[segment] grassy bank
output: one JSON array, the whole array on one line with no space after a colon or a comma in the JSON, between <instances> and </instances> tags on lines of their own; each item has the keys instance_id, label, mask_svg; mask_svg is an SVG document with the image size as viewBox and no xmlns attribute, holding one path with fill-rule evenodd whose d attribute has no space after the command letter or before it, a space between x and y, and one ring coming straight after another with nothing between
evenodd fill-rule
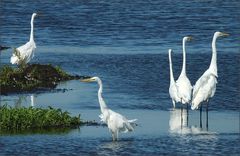
<instances>
[{"instance_id":1,"label":"grassy bank","mask_svg":"<svg viewBox=\"0 0 240 156\"><path fill-rule=\"evenodd\" d=\"M9 66L3 66L0 70L0 92L1 94L5 94L15 92L21 92L32 91L46 88L48 89L52 89L56 87L58 82L63 81L78 79L84 78L84 76L73 76L69 74L64 71L59 67L55 67L51 65L31 64L32 65L28 65L24 68L13 68Z\"/></svg>"},{"instance_id":2,"label":"grassy bank","mask_svg":"<svg viewBox=\"0 0 240 156\"><path fill-rule=\"evenodd\" d=\"M70 116L68 112L64 112L60 109L54 109L50 107L45 109L41 108L35 108L31 107L27 108L24 107L20 108L13 108L9 106L5 105L0 107L0 132L12 132L28 130L39 129L60 128L70 128L77 127L82 124L81 120L80 119L80 115L76 117L74 117Z\"/></svg>"}]
</instances>

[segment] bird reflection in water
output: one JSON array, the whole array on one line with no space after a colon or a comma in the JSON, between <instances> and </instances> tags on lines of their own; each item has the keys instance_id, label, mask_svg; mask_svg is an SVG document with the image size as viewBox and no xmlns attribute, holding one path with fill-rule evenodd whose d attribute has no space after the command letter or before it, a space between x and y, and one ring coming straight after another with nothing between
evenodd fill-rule
<instances>
[{"instance_id":1,"label":"bird reflection in water","mask_svg":"<svg viewBox=\"0 0 240 156\"><path fill-rule=\"evenodd\" d=\"M206 131L203 130L202 125L202 116L200 116L200 120L199 127L191 125L189 127L188 115L189 117L188 109L182 108L180 109L176 108L170 111L169 128L169 132L173 134L196 134L209 133L208 130L207 123L209 122L206 122ZM206 117L208 117L207 115ZM208 121L208 118L207 119Z\"/></svg>"},{"instance_id":2,"label":"bird reflection in water","mask_svg":"<svg viewBox=\"0 0 240 156\"><path fill-rule=\"evenodd\" d=\"M174 109L170 112L169 129L170 133L182 133L186 132L188 126L188 122L187 118L188 114L186 113L189 112L185 109L181 108L181 109L176 108Z\"/></svg>"},{"instance_id":3,"label":"bird reflection in water","mask_svg":"<svg viewBox=\"0 0 240 156\"><path fill-rule=\"evenodd\" d=\"M36 103L36 96L33 94L29 95L31 96L23 95L17 96L19 97L15 100L14 104L15 108L19 108L22 107L22 106L27 104L28 105L32 107L34 107ZM30 100L30 105L29 103Z\"/></svg>"},{"instance_id":4,"label":"bird reflection in water","mask_svg":"<svg viewBox=\"0 0 240 156\"><path fill-rule=\"evenodd\" d=\"M15 104L15 108L19 108L22 107L22 103L27 101L26 96L22 95L18 96L18 97L15 101L14 106Z\"/></svg>"},{"instance_id":5,"label":"bird reflection in water","mask_svg":"<svg viewBox=\"0 0 240 156\"><path fill-rule=\"evenodd\" d=\"M35 105L35 98L36 98L34 94L33 93L30 97L31 101L31 103L30 103L33 108Z\"/></svg>"},{"instance_id":6,"label":"bird reflection in water","mask_svg":"<svg viewBox=\"0 0 240 156\"><path fill-rule=\"evenodd\" d=\"M113 152L117 154L117 153L121 153L122 151L122 149L129 148L131 148L134 144L134 139L130 138L126 138L128 139L122 139L121 141L115 142L110 142L107 140L102 140L100 146L98 147L99 149L99 153L97 154L104 155L110 155L110 153L112 154Z\"/></svg>"}]
</instances>

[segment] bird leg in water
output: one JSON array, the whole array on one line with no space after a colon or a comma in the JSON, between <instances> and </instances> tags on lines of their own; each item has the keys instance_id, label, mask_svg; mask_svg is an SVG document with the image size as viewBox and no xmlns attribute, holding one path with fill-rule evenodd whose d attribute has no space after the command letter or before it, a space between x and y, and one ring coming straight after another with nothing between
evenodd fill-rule
<instances>
[{"instance_id":1,"label":"bird leg in water","mask_svg":"<svg viewBox=\"0 0 240 156\"><path fill-rule=\"evenodd\" d=\"M113 141L118 141L118 132L112 132L112 137Z\"/></svg>"},{"instance_id":2,"label":"bird leg in water","mask_svg":"<svg viewBox=\"0 0 240 156\"><path fill-rule=\"evenodd\" d=\"M188 126L188 119L189 121L188 116L189 115L188 106L189 104L187 104L187 128Z\"/></svg>"},{"instance_id":3,"label":"bird leg in water","mask_svg":"<svg viewBox=\"0 0 240 156\"><path fill-rule=\"evenodd\" d=\"M200 110L200 128L202 128L202 105L201 103Z\"/></svg>"},{"instance_id":4,"label":"bird leg in water","mask_svg":"<svg viewBox=\"0 0 240 156\"><path fill-rule=\"evenodd\" d=\"M175 109L175 102L176 101L172 100L173 105L173 109Z\"/></svg>"},{"instance_id":5,"label":"bird leg in water","mask_svg":"<svg viewBox=\"0 0 240 156\"><path fill-rule=\"evenodd\" d=\"M182 130L183 122L183 105L181 103L181 128Z\"/></svg>"},{"instance_id":6,"label":"bird leg in water","mask_svg":"<svg viewBox=\"0 0 240 156\"><path fill-rule=\"evenodd\" d=\"M207 101L206 104L206 128L208 132L208 105L209 101Z\"/></svg>"}]
</instances>

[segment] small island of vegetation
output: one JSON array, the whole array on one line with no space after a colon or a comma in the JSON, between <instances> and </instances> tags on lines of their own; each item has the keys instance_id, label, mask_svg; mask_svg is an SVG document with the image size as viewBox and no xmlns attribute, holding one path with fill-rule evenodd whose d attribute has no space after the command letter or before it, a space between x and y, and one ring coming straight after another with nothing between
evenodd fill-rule
<instances>
[{"instance_id":1,"label":"small island of vegetation","mask_svg":"<svg viewBox=\"0 0 240 156\"><path fill-rule=\"evenodd\" d=\"M79 75L74 76L67 73L57 66L47 65L36 64L32 64L22 68L15 68L8 66L3 66L0 70L0 94L16 93L29 91L33 91L43 89L51 89L55 88L60 81L64 81L76 79L81 79L86 77L84 76L77 76Z\"/></svg>"},{"instance_id":2,"label":"small island of vegetation","mask_svg":"<svg viewBox=\"0 0 240 156\"><path fill-rule=\"evenodd\" d=\"M10 132L8 133L19 131L34 129L58 128L75 128L79 126L83 123L80 119L80 115L78 116L72 117L68 112L64 112L60 109L55 109L51 107L45 108L35 108L31 107L27 108L23 107L19 108L15 108L5 105L0 107L0 132Z\"/></svg>"}]
</instances>

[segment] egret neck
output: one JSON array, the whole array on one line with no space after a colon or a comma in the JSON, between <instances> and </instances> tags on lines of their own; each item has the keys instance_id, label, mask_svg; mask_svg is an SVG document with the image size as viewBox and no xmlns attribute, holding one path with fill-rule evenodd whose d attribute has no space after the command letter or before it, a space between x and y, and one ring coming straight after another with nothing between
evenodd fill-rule
<instances>
[{"instance_id":1,"label":"egret neck","mask_svg":"<svg viewBox=\"0 0 240 156\"><path fill-rule=\"evenodd\" d=\"M98 78L97 80L99 87L98 94L98 98L101 110L102 114L104 111L104 109L105 111L107 107L102 97L102 92L103 88L101 79Z\"/></svg>"},{"instance_id":2,"label":"egret neck","mask_svg":"<svg viewBox=\"0 0 240 156\"><path fill-rule=\"evenodd\" d=\"M183 38L183 44L182 42L183 46L183 59L182 70L180 76L186 75L186 51L185 50L186 38Z\"/></svg>"},{"instance_id":3,"label":"egret neck","mask_svg":"<svg viewBox=\"0 0 240 156\"><path fill-rule=\"evenodd\" d=\"M215 34L212 41L212 55L211 62L209 68L213 73L215 76L218 76L217 71L217 55L216 42L218 35Z\"/></svg>"},{"instance_id":4,"label":"egret neck","mask_svg":"<svg viewBox=\"0 0 240 156\"><path fill-rule=\"evenodd\" d=\"M174 78L172 68L172 64L171 55L171 51L173 50L169 49L169 60L170 74L170 82L171 84L174 83Z\"/></svg>"},{"instance_id":5,"label":"egret neck","mask_svg":"<svg viewBox=\"0 0 240 156\"><path fill-rule=\"evenodd\" d=\"M34 33L33 35L34 31L33 33L34 26L34 22L33 24L35 16L33 15L32 14L31 23L31 30L30 37L30 41L34 41Z\"/></svg>"}]
</instances>

